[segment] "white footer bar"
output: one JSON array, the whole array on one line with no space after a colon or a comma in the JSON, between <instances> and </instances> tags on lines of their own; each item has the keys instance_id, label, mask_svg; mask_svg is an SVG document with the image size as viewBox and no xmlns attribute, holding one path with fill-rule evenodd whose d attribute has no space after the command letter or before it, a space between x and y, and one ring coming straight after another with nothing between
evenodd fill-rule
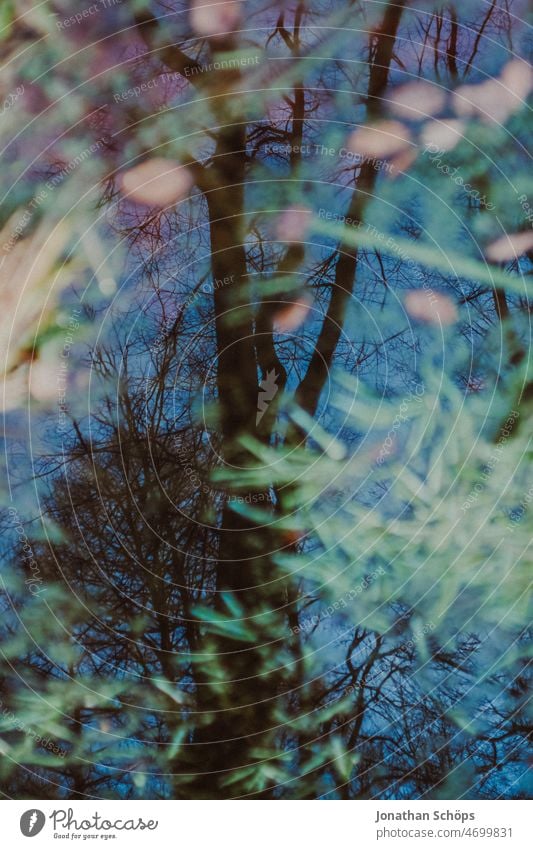
<instances>
[{"instance_id":1,"label":"white footer bar","mask_svg":"<svg viewBox=\"0 0 533 849\"><path fill-rule=\"evenodd\" d=\"M45 847L77 844L86 846L147 847L186 849L285 849L292 846L298 849L367 849L371 847L408 847L412 849L431 849L463 847L525 849L533 845L530 802L524 801L431 801L415 802L335 801L330 804L318 801L287 801L269 805L259 801L4 801L2 808L2 844L7 847Z\"/></svg>"}]
</instances>

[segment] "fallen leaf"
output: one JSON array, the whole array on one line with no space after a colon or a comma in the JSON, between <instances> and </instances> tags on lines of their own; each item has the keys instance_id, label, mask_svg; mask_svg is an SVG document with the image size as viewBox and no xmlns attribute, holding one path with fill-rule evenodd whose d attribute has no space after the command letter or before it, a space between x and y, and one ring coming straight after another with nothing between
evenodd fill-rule
<instances>
[{"instance_id":1,"label":"fallen leaf","mask_svg":"<svg viewBox=\"0 0 533 849\"><path fill-rule=\"evenodd\" d=\"M413 120L437 114L443 110L446 100L446 94L444 90L433 83L422 81L416 81L404 85L393 91L390 97L391 103L390 107L392 112L401 117Z\"/></svg>"},{"instance_id":2,"label":"fallen leaf","mask_svg":"<svg viewBox=\"0 0 533 849\"><path fill-rule=\"evenodd\" d=\"M293 331L303 324L311 308L312 302L311 296L303 295L298 299L283 306L274 316L274 329L280 333L285 333Z\"/></svg>"},{"instance_id":3,"label":"fallen leaf","mask_svg":"<svg viewBox=\"0 0 533 849\"><path fill-rule=\"evenodd\" d=\"M533 70L527 62L520 60L513 60L505 66L499 79L491 79L477 85L465 85L458 88L454 94L453 101L455 112L459 115L469 117L477 115L487 122L494 122L502 124L523 105L525 99L533 87Z\"/></svg>"},{"instance_id":4,"label":"fallen leaf","mask_svg":"<svg viewBox=\"0 0 533 849\"><path fill-rule=\"evenodd\" d=\"M295 242L301 241L304 237L307 231L310 222L311 210L303 206L295 206L282 212L276 222L276 236L280 241Z\"/></svg>"},{"instance_id":5,"label":"fallen leaf","mask_svg":"<svg viewBox=\"0 0 533 849\"><path fill-rule=\"evenodd\" d=\"M457 120L451 120L439 121L436 120L427 122L423 125L420 138L422 144L426 147L433 147L437 150L448 151L453 149L463 137L463 132L465 125L463 121Z\"/></svg>"},{"instance_id":6,"label":"fallen leaf","mask_svg":"<svg viewBox=\"0 0 533 849\"><path fill-rule=\"evenodd\" d=\"M407 128L400 122L387 120L357 129L348 139L347 146L350 151L365 158L388 158L404 150L410 146L410 134Z\"/></svg>"},{"instance_id":7,"label":"fallen leaf","mask_svg":"<svg viewBox=\"0 0 533 849\"><path fill-rule=\"evenodd\" d=\"M404 301L405 307L409 315L413 318L417 320L434 324L450 325L454 323L458 317L457 309L455 303L449 296L442 293L431 290L412 290L406 294Z\"/></svg>"},{"instance_id":8,"label":"fallen leaf","mask_svg":"<svg viewBox=\"0 0 533 849\"><path fill-rule=\"evenodd\" d=\"M509 92L521 102L525 100L533 88L533 67L526 61L522 59L514 59L506 64L500 76L501 83L507 88Z\"/></svg>"},{"instance_id":9,"label":"fallen leaf","mask_svg":"<svg viewBox=\"0 0 533 849\"><path fill-rule=\"evenodd\" d=\"M240 25L242 2L220 2L210 3L206 0L197 0L192 5L190 16L191 27L199 35L207 38L226 35L234 31Z\"/></svg>"},{"instance_id":10,"label":"fallen leaf","mask_svg":"<svg viewBox=\"0 0 533 849\"><path fill-rule=\"evenodd\" d=\"M517 233L504 235L489 245L485 252L488 259L494 262L502 262L514 259L527 252L533 250L533 231L526 231Z\"/></svg>"},{"instance_id":11,"label":"fallen leaf","mask_svg":"<svg viewBox=\"0 0 533 849\"><path fill-rule=\"evenodd\" d=\"M130 200L143 204L163 208L184 198L192 188L193 180L189 170L174 160L162 158L153 158L126 171L121 178L121 191Z\"/></svg>"},{"instance_id":12,"label":"fallen leaf","mask_svg":"<svg viewBox=\"0 0 533 849\"><path fill-rule=\"evenodd\" d=\"M0 234L0 355L3 371L3 399L0 403L4 410L19 407L27 397L29 366L33 358L33 350L37 326L42 332L49 323L61 291L72 282L71 269L65 266L62 270L56 270L56 264L69 240L70 228L65 220L59 225L44 219L32 234L26 237L17 234L17 214L10 219Z\"/></svg>"}]
</instances>

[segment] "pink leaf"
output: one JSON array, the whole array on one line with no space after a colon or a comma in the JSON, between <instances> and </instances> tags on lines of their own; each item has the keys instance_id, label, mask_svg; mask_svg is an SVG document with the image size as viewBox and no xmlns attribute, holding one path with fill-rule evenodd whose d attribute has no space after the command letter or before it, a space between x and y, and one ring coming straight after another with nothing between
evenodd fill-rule
<instances>
[{"instance_id":1,"label":"pink leaf","mask_svg":"<svg viewBox=\"0 0 533 849\"><path fill-rule=\"evenodd\" d=\"M447 151L451 150L456 146L463 136L464 122L457 120L448 120L446 121L430 121L423 125L421 136L421 140L422 144L428 147L433 147L437 150Z\"/></svg>"},{"instance_id":2,"label":"pink leaf","mask_svg":"<svg viewBox=\"0 0 533 849\"><path fill-rule=\"evenodd\" d=\"M274 318L274 329L280 333L288 333L298 328L305 320L310 310L312 304L312 300L309 295L303 295L296 300L282 307L276 314Z\"/></svg>"},{"instance_id":3,"label":"pink leaf","mask_svg":"<svg viewBox=\"0 0 533 849\"><path fill-rule=\"evenodd\" d=\"M142 204L160 207L165 207L182 199L187 195L193 184L192 176L189 171L174 160L156 157L130 169L123 174L121 180L121 191L129 199Z\"/></svg>"},{"instance_id":4,"label":"pink leaf","mask_svg":"<svg viewBox=\"0 0 533 849\"><path fill-rule=\"evenodd\" d=\"M446 92L435 84L423 81L415 81L402 86L395 90L390 96L392 112L401 117L413 120L436 114L442 111L446 101Z\"/></svg>"},{"instance_id":5,"label":"pink leaf","mask_svg":"<svg viewBox=\"0 0 533 849\"><path fill-rule=\"evenodd\" d=\"M502 262L514 259L527 252L533 250L533 231L528 231L511 234L507 234L501 237L489 245L485 253L488 259L494 262Z\"/></svg>"},{"instance_id":6,"label":"pink leaf","mask_svg":"<svg viewBox=\"0 0 533 849\"><path fill-rule=\"evenodd\" d=\"M190 16L191 26L198 35L205 37L224 36L234 31L239 25L241 21L241 12L242 2L221 2L209 3L209 0L195 0L192 5Z\"/></svg>"},{"instance_id":7,"label":"pink leaf","mask_svg":"<svg viewBox=\"0 0 533 849\"><path fill-rule=\"evenodd\" d=\"M414 290L407 293L404 300L405 307L409 315L413 318L417 320L435 324L449 325L454 323L458 317L456 305L450 297L441 293L430 290Z\"/></svg>"},{"instance_id":8,"label":"pink leaf","mask_svg":"<svg viewBox=\"0 0 533 849\"><path fill-rule=\"evenodd\" d=\"M276 222L276 236L280 241L295 242L301 241L304 237L307 231L310 222L311 210L303 206L295 206L282 212Z\"/></svg>"},{"instance_id":9,"label":"pink leaf","mask_svg":"<svg viewBox=\"0 0 533 849\"><path fill-rule=\"evenodd\" d=\"M388 158L404 150L410 146L410 134L407 128L400 122L387 120L358 129L349 138L347 146L352 152L366 158Z\"/></svg>"}]
</instances>

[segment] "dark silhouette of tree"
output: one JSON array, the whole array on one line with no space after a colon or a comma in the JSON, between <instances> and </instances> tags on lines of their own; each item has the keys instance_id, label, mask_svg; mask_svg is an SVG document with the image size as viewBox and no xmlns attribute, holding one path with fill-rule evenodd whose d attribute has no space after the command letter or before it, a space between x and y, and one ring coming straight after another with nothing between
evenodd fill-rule
<instances>
[{"instance_id":1,"label":"dark silhouette of tree","mask_svg":"<svg viewBox=\"0 0 533 849\"><path fill-rule=\"evenodd\" d=\"M366 433L327 398L335 370L393 399L420 377L419 361L427 350L427 311L414 331L399 309L395 291L440 292L442 309L469 308L469 320L456 331L476 352L471 361L454 357L451 384L473 395L484 379L510 385L490 438L495 445L513 403L527 414L516 380L532 386L525 370L529 303L499 281L498 285L410 262L399 250L357 242L381 205L398 208L393 185L413 164L390 153L359 156L343 124L395 136L420 132L394 118L392 93L405 77L432 75L448 92L473 75L484 51L487 32L507 33L511 26L508 10L493 1L474 26L454 4L420 14L403 0L370 11L361 3L261 7L244 3L254 26L231 26L217 34L194 31L181 2L169 11L150 3L135 16L116 9L107 21L110 42L100 46L128 68L127 82L150 83L172 73L169 96L158 113L126 85L111 109L109 79L89 87L85 107L105 160L98 203L110 217L109 238L128 246L122 311L107 316L99 304L84 317L106 328L84 349L92 390L88 412L71 411L67 435L51 436L35 470L42 516L58 537L31 535L33 552L51 599L38 643L16 647L19 624L32 621L38 600L25 600L20 579L14 578L3 631L6 645L14 641L0 696L19 713L26 688L45 697L62 719L56 738L64 753L59 760L20 751L22 769L6 768L4 793L30 797L270 798L415 798L467 794L494 796L501 781L509 793L521 771L528 729L525 718L526 671L519 660L488 675L484 720L464 734L458 718L480 675L481 636L424 631L423 650L410 637L419 612L394 596L375 604L385 617L373 627L365 604L324 616L322 608L336 597L314 570L315 558L342 576L344 534L352 533L347 505L365 500L369 517L393 487L385 477L360 488L353 468L348 499L335 485L338 458L326 438L329 431L357 453ZM185 204L136 204L120 181L141 160L149 165L159 147L194 186ZM464 231L486 217L492 189L491 172L472 165L471 190L455 200ZM385 220L398 243L428 244L417 210L419 198L407 188L402 213ZM319 30L338 14L346 25L363 19L363 35L337 50ZM317 485L346 522L342 529L307 511L306 488ZM334 198L338 230L310 239L313 208ZM243 65L240 50L271 51L282 71ZM505 335L505 369L490 359L491 333ZM404 493L383 509L408 521L412 507ZM366 581L376 556L362 545L349 559L366 558L361 575ZM328 150L310 174L307 151L325 142ZM384 553L378 563L390 580L397 557ZM342 125L344 157L334 134L327 123ZM24 45L28 34L17 25L11 36ZM25 670L13 688L14 658ZM8 733L14 745L28 732L19 728ZM429 447L417 459L422 480ZM64 644L53 645L57 627L64 631ZM9 548L13 564L22 555L18 546ZM516 281L516 267L500 264ZM35 344L29 360L41 357Z\"/></svg>"}]
</instances>

